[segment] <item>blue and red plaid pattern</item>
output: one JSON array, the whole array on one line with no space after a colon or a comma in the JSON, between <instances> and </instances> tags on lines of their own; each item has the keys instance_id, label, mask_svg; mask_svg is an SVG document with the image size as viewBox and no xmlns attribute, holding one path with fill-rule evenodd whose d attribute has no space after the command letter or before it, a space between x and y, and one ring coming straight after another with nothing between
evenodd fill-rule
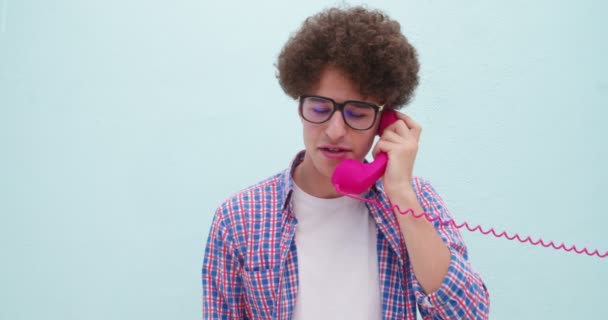
<instances>
[{"instance_id":1,"label":"blue and red plaid pattern","mask_svg":"<svg viewBox=\"0 0 608 320\"><path fill-rule=\"evenodd\" d=\"M202 270L203 306L203 319L291 319L295 306L298 287L298 257L294 238L297 222L293 214L290 198L293 190L292 170L303 160L304 153L300 152L289 169L237 193L221 204L215 213L204 254ZM381 183L377 182L364 197L383 206L366 204L377 225L377 245L380 288L384 319L416 319L417 306L424 319L487 319L489 311L489 294L480 276L474 272L468 261L467 249L458 230L450 225L441 225L437 220L433 225L451 250L451 261L448 273L439 289L429 295L425 294L415 277L399 227ZM419 200L425 212L439 216L444 220L450 220L451 216L443 201L427 181L417 177L412 180Z\"/></svg>"}]
</instances>

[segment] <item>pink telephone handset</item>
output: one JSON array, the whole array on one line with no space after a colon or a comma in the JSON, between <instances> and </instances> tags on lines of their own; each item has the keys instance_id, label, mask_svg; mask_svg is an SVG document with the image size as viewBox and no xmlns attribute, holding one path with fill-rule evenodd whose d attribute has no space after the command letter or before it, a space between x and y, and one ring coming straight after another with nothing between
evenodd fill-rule
<instances>
[{"instance_id":1,"label":"pink telephone handset","mask_svg":"<svg viewBox=\"0 0 608 320\"><path fill-rule=\"evenodd\" d=\"M331 178L332 183L338 192L348 194L361 194L372 186L383 174L386 168L388 157L386 153L380 152L376 157L372 163L364 163L351 159L347 159L341 162L336 168ZM387 109L382 112L382 116L378 131L378 135L382 134L383 130L391 124L398 120L396 112L392 109Z\"/></svg>"}]
</instances>

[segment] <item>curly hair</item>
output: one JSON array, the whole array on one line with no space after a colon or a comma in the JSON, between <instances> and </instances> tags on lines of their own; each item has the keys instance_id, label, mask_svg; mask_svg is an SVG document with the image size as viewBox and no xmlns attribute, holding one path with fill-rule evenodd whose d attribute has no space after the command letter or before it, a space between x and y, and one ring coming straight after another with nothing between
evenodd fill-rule
<instances>
[{"instance_id":1,"label":"curly hair","mask_svg":"<svg viewBox=\"0 0 608 320\"><path fill-rule=\"evenodd\" d=\"M319 80L321 72L326 66L335 66L343 72L356 84L363 95L376 98L391 108L398 109L409 102L418 83L419 64L416 51L401 32L399 23L391 19L383 12L358 6L349 8L330 8L306 19L299 30L291 36L281 51L276 64L278 81L285 93L294 99L312 89Z\"/></svg>"}]
</instances>

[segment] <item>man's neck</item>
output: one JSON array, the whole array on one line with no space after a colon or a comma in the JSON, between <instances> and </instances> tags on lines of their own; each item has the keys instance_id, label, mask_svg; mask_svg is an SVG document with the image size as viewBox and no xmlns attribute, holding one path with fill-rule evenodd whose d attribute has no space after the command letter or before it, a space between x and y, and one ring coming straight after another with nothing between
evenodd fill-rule
<instances>
[{"instance_id":1,"label":"man's neck","mask_svg":"<svg viewBox=\"0 0 608 320\"><path fill-rule=\"evenodd\" d=\"M324 176L309 166L312 166L306 159L295 168L293 176L294 181L300 189L310 195L320 198L336 198L341 196L335 189L331 182L331 178Z\"/></svg>"}]
</instances>

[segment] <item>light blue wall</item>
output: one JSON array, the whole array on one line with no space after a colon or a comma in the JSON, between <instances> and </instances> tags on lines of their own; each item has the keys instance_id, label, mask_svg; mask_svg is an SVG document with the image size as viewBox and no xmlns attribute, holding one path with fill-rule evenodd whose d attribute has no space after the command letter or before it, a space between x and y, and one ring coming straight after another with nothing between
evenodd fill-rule
<instances>
[{"instance_id":1,"label":"light blue wall","mask_svg":"<svg viewBox=\"0 0 608 320\"><path fill-rule=\"evenodd\" d=\"M166 1L0 0L0 319L197 319L201 317L200 263L215 206L232 193L284 168L302 144L295 103L285 96L276 82L273 64L283 43L305 18L334 2L312 1ZM432 181L457 219L608 251L605 200L608 193L607 147L608 55L606 1L369 1L398 20L421 56L421 83L413 103L405 110L424 127L415 173ZM539 248L463 231L475 269L482 274L491 292L491 319L608 319L605 306L608 260Z\"/></svg>"}]
</instances>

